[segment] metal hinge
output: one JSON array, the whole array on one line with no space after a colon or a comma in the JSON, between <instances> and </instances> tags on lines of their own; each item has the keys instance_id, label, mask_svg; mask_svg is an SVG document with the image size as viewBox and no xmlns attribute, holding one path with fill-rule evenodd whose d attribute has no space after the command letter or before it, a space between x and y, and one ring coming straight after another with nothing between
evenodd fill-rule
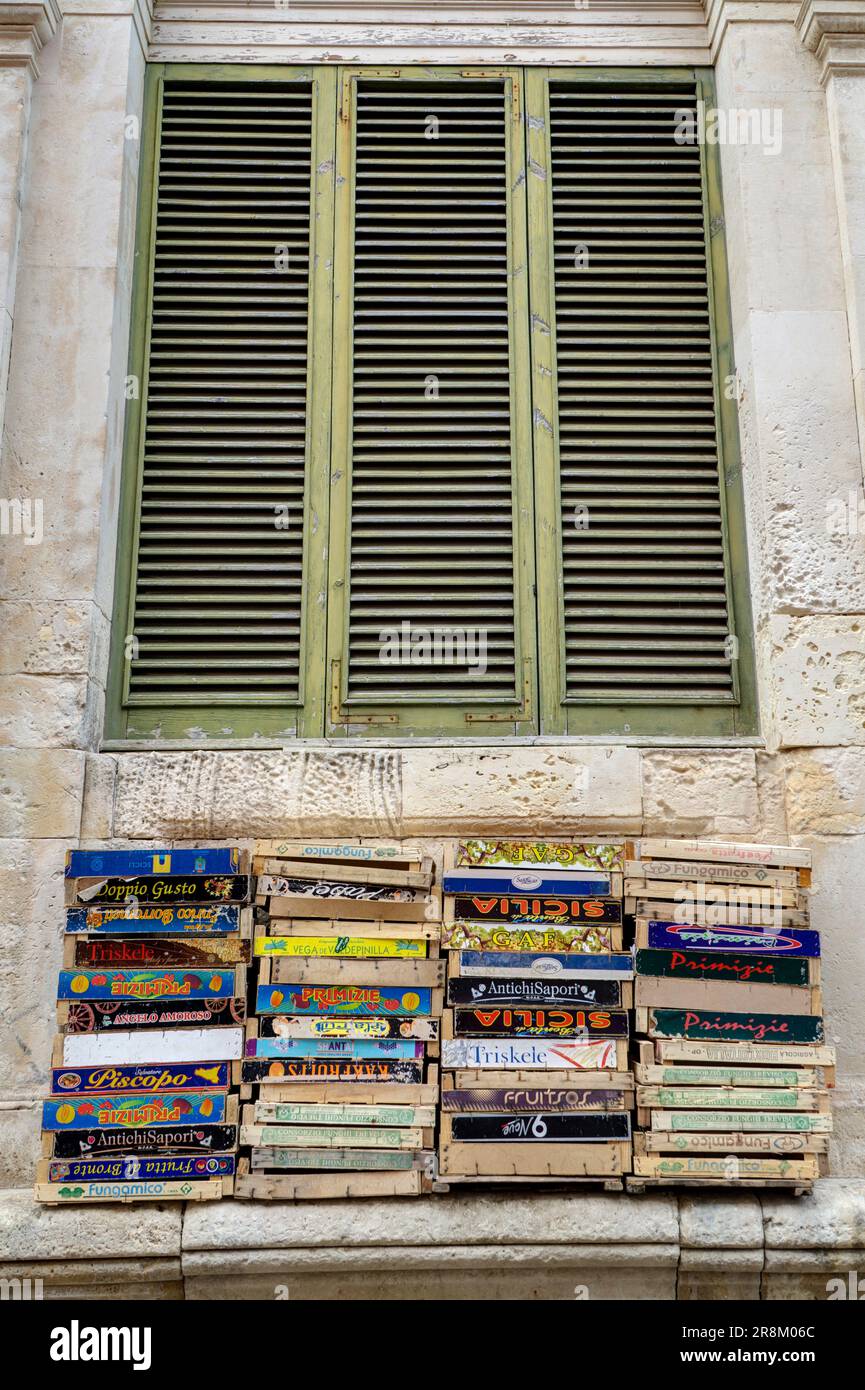
<instances>
[{"instance_id":1,"label":"metal hinge","mask_svg":"<svg viewBox=\"0 0 865 1390\"><path fill-rule=\"evenodd\" d=\"M351 109L351 83L361 76L371 79L378 79L399 78L402 70L398 68L371 69L365 69L361 72L349 70L343 73L339 116L341 121L349 121Z\"/></svg>"},{"instance_id":2,"label":"metal hinge","mask_svg":"<svg viewBox=\"0 0 865 1390\"><path fill-rule=\"evenodd\" d=\"M344 710L341 698L341 660L337 658L331 661L331 688L330 717L332 725L371 724L398 724L399 720L398 714L362 714Z\"/></svg>"},{"instance_id":3,"label":"metal hinge","mask_svg":"<svg viewBox=\"0 0 865 1390\"><path fill-rule=\"evenodd\" d=\"M511 100L513 117L518 123L521 119L520 77L514 73L503 73L500 69L488 68L462 69L460 75L465 78L485 79L502 78L511 85Z\"/></svg>"},{"instance_id":4,"label":"metal hinge","mask_svg":"<svg viewBox=\"0 0 865 1390\"><path fill-rule=\"evenodd\" d=\"M532 663L530 658L523 658L523 695L522 706L510 711L487 713L466 712L464 716L466 722L470 723L493 722L520 722L530 720L532 716L532 690L533 680Z\"/></svg>"}]
</instances>

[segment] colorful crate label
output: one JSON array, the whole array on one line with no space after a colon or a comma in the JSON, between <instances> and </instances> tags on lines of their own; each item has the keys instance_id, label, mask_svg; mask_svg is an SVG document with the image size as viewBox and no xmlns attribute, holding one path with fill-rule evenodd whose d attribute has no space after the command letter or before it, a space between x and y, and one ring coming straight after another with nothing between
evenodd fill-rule
<instances>
[{"instance_id":1,"label":"colorful crate label","mask_svg":"<svg viewBox=\"0 0 865 1390\"><path fill-rule=\"evenodd\" d=\"M633 957L628 953L610 953L554 954L517 951L491 952L467 949L460 952L460 976L509 975L555 978L599 978L632 980L634 976Z\"/></svg>"},{"instance_id":2,"label":"colorful crate label","mask_svg":"<svg viewBox=\"0 0 865 1390\"><path fill-rule=\"evenodd\" d=\"M487 1005L456 1009L453 1016L454 1033L456 1037L577 1037L598 1036L624 1038L628 1036L628 1018L626 1012L596 1009L552 1007L535 1008L530 1006L518 1007Z\"/></svg>"},{"instance_id":3,"label":"colorful crate label","mask_svg":"<svg viewBox=\"0 0 865 1390\"><path fill-rule=\"evenodd\" d=\"M218 874L236 875L239 865L240 852L238 848L218 847L212 848L149 849L145 848L88 850L76 849L67 851L65 873L66 878L105 876Z\"/></svg>"},{"instance_id":4,"label":"colorful crate label","mask_svg":"<svg viewBox=\"0 0 865 1390\"><path fill-rule=\"evenodd\" d=\"M441 945L448 949L509 953L518 952L534 953L547 952L578 955L609 954L613 946L612 928L607 926L566 926L533 929L458 920L452 923L442 923Z\"/></svg>"},{"instance_id":5,"label":"colorful crate label","mask_svg":"<svg viewBox=\"0 0 865 1390\"><path fill-rule=\"evenodd\" d=\"M173 905L183 903L241 903L248 900L250 888L249 875L221 875L166 877L158 875L139 875L131 878L116 877L77 880L75 891L76 902L89 906L124 903L133 900L144 903Z\"/></svg>"},{"instance_id":6,"label":"colorful crate label","mask_svg":"<svg viewBox=\"0 0 865 1390\"><path fill-rule=\"evenodd\" d=\"M451 1112L474 1113L501 1111L533 1113L537 1112L582 1110L586 1109L613 1110L623 1109L624 1091L609 1089L549 1088L488 1089L475 1088L447 1090L441 1092L442 1110Z\"/></svg>"},{"instance_id":7,"label":"colorful crate label","mask_svg":"<svg viewBox=\"0 0 865 1390\"><path fill-rule=\"evenodd\" d=\"M343 985L258 985L256 1013L321 1014L404 1016L431 1014L432 992L430 988L397 989Z\"/></svg>"},{"instance_id":8,"label":"colorful crate label","mask_svg":"<svg viewBox=\"0 0 865 1390\"><path fill-rule=\"evenodd\" d=\"M200 1092L185 1094L144 1094L117 1096L99 1095L78 1099L74 1097L49 1099L43 1103L42 1128L49 1131L82 1130L109 1128L125 1131L165 1125L219 1123L225 1120L228 1095L219 1092L209 1093Z\"/></svg>"},{"instance_id":9,"label":"colorful crate label","mask_svg":"<svg viewBox=\"0 0 865 1390\"><path fill-rule=\"evenodd\" d=\"M53 1068L51 1074L51 1091L53 1095L91 1094L101 1092L163 1092L183 1090L224 1089L230 1084L229 1063L223 1062L210 1065L189 1064L100 1066Z\"/></svg>"},{"instance_id":10,"label":"colorful crate label","mask_svg":"<svg viewBox=\"0 0 865 1390\"><path fill-rule=\"evenodd\" d=\"M87 968L154 968L164 966L189 966L204 968L244 962L249 959L249 943L235 939L183 940L139 936L131 939L95 936L78 938L74 943L75 965Z\"/></svg>"},{"instance_id":11,"label":"colorful crate label","mask_svg":"<svg viewBox=\"0 0 865 1390\"><path fill-rule=\"evenodd\" d=\"M488 897L504 896L525 899L528 894L534 897L552 897L568 899L601 899L610 895L612 888L610 875L602 872L582 875L563 875L554 870L529 870L497 871L493 869L458 869L444 872L442 880L442 891L448 895L466 894Z\"/></svg>"},{"instance_id":12,"label":"colorful crate label","mask_svg":"<svg viewBox=\"0 0 865 1390\"><path fill-rule=\"evenodd\" d=\"M185 1124L177 1126L167 1125L150 1129L94 1128L54 1133L53 1157L57 1159L108 1157L118 1153L170 1151L177 1154L217 1153L235 1148L237 1141L237 1126L233 1124Z\"/></svg>"},{"instance_id":13,"label":"colorful crate label","mask_svg":"<svg viewBox=\"0 0 865 1390\"><path fill-rule=\"evenodd\" d=\"M354 1081L403 1084L421 1084L423 1079L423 1067L421 1063L396 1060L292 1059L257 1059L242 1062L242 1082L247 1083L288 1080L313 1081Z\"/></svg>"},{"instance_id":14,"label":"colorful crate label","mask_svg":"<svg viewBox=\"0 0 865 1390\"><path fill-rule=\"evenodd\" d=\"M636 954L636 975L675 979L716 980L749 983L773 983L781 985L807 986L809 982L809 961L803 958L793 959L775 958L762 955L742 956L734 952L712 955L698 951L683 950L637 949Z\"/></svg>"},{"instance_id":15,"label":"colorful crate label","mask_svg":"<svg viewBox=\"0 0 865 1390\"><path fill-rule=\"evenodd\" d=\"M370 885L339 881L337 877L332 880L312 880L282 875L265 875L258 876L257 889L259 895L286 897L291 896L331 899L349 899L403 903L421 901L425 895L422 891L409 888Z\"/></svg>"},{"instance_id":16,"label":"colorful crate label","mask_svg":"<svg viewBox=\"0 0 865 1390\"><path fill-rule=\"evenodd\" d=\"M657 1008L649 1010L649 1024L652 1036L660 1038L680 1038L698 1040L712 1039L723 1041L820 1043L824 1036L822 1019L816 1016L800 1015L751 1014L744 1012L724 1012Z\"/></svg>"},{"instance_id":17,"label":"colorful crate label","mask_svg":"<svg viewBox=\"0 0 865 1390\"><path fill-rule=\"evenodd\" d=\"M512 924L563 925L576 924L584 925L599 921L620 922L621 912L618 900L592 899L588 900L561 896L500 896L479 894L475 895L456 895L454 899L454 914L457 919L474 922L502 922Z\"/></svg>"},{"instance_id":18,"label":"colorful crate label","mask_svg":"<svg viewBox=\"0 0 865 1390\"><path fill-rule=\"evenodd\" d=\"M117 907L69 908L66 913L66 932L71 933L95 932L122 935L161 933L179 935L229 934L238 932L240 927L240 907L235 905L207 904L169 907L136 902Z\"/></svg>"},{"instance_id":19,"label":"colorful crate label","mask_svg":"<svg viewBox=\"0 0 865 1390\"><path fill-rule=\"evenodd\" d=\"M39 1185L41 1201L49 1200L58 1205L94 1202L187 1200L192 1198L196 1191L196 1184L188 1179L176 1180L150 1180L100 1181L81 1183L47 1183ZM220 1179L214 1179L214 1195L221 1194L222 1184Z\"/></svg>"},{"instance_id":20,"label":"colorful crate label","mask_svg":"<svg viewBox=\"0 0 865 1390\"><path fill-rule=\"evenodd\" d=\"M630 1138L630 1115L623 1111L588 1114L553 1112L521 1115L505 1114L454 1114L451 1120L451 1135L454 1142L542 1142L546 1143L623 1141Z\"/></svg>"},{"instance_id":21,"label":"colorful crate label","mask_svg":"<svg viewBox=\"0 0 865 1390\"><path fill-rule=\"evenodd\" d=\"M274 956L361 959L394 958L425 959L427 954L427 942L421 939L404 940L381 937L313 936L260 936L255 939L255 955L263 957Z\"/></svg>"},{"instance_id":22,"label":"colorful crate label","mask_svg":"<svg viewBox=\"0 0 865 1390\"><path fill-rule=\"evenodd\" d=\"M379 1017L353 1018L339 1015L301 1016L277 1015L262 1015L258 1020L259 1036L263 1038L340 1038L365 1040L396 1039L418 1039L422 1041L437 1041L439 1037L439 1021L435 1019Z\"/></svg>"},{"instance_id":23,"label":"colorful crate label","mask_svg":"<svg viewBox=\"0 0 865 1390\"><path fill-rule=\"evenodd\" d=\"M238 1060L243 1054L244 1030L240 1025L232 1028L188 1028L181 1030L113 1030L108 1032L71 1034L63 1038L63 1061L65 1066L80 1067L112 1064L209 1062Z\"/></svg>"},{"instance_id":24,"label":"colorful crate label","mask_svg":"<svg viewBox=\"0 0 865 1390\"><path fill-rule=\"evenodd\" d=\"M384 1040L362 1041L341 1038L289 1039L276 1037L251 1039L246 1042L246 1057L334 1058L354 1059L389 1058L408 1060L418 1059L424 1057L424 1043L401 1040Z\"/></svg>"},{"instance_id":25,"label":"colorful crate label","mask_svg":"<svg viewBox=\"0 0 865 1390\"><path fill-rule=\"evenodd\" d=\"M228 998L236 994L235 970L217 968L200 971L184 969L148 970L113 969L60 971L58 979L58 1000L88 1000L135 999L146 1001L164 998Z\"/></svg>"},{"instance_id":26,"label":"colorful crate label","mask_svg":"<svg viewBox=\"0 0 865 1390\"><path fill-rule=\"evenodd\" d=\"M650 948L667 949L685 949L709 951L731 951L782 956L819 957L821 953L819 933L807 929L722 925L707 925L681 924L650 919L648 923L648 944Z\"/></svg>"},{"instance_id":27,"label":"colorful crate label","mask_svg":"<svg viewBox=\"0 0 865 1390\"><path fill-rule=\"evenodd\" d=\"M624 863L624 846L620 844L605 844L574 842L569 843L495 840L461 840L457 847L456 867L490 867L499 865L516 868L551 867L557 869L588 869L609 873L622 870Z\"/></svg>"},{"instance_id":28,"label":"colorful crate label","mask_svg":"<svg viewBox=\"0 0 865 1390\"><path fill-rule=\"evenodd\" d=\"M103 1180L142 1181L175 1179L200 1180L233 1175L235 1168L235 1154L213 1154L205 1156L185 1156L143 1157L134 1155L125 1157L89 1158L67 1161L52 1161L49 1165L49 1182L62 1182L99 1181Z\"/></svg>"},{"instance_id":29,"label":"colorful crate label","mask_svg":"<svg viewBox=\"0 0 865 1390\"><path fill-rule=\"evenodd\" d=\"M113 1001L71 1002L67 1005L65 1030L67 1034L94 1033L131 1028L146 1029L181 1028L211 1025L242 1024L246 1017L246 1001L241 996L219 1000L158 1000L151 1002L132 1001L128 1002Z\"/></svg>"},{"instance_id":30,"label":"colorful crate label","mask_svg":"<svg viewBox=\"0 0 865 1390\"><path fill-rule=\"evenodd\" d=\"M619 1006L621 1002L621 984L615 980L585 980L482 976L461 976L449 979L447 985L447 1001L449 1005L488 1003L504 1005L522 1004L530 1006L545 1006L593 1004L599 1006Z\"/></svg>"},{"instance_id":31,"label":"colorful crate label","mask_svg":"<svg viewBox=\"0 0 865 1390\"><path fill-rule=\"evenodd\" d=\"M445 1067L457 1069L496 1069L595 1070L615 1068L617 1056L616 1041L558 1041L554 1043L526 1042L494 1042L490 1040L457 1039L442 1041L442 1063Z\"/></svg>"}]
</instances>

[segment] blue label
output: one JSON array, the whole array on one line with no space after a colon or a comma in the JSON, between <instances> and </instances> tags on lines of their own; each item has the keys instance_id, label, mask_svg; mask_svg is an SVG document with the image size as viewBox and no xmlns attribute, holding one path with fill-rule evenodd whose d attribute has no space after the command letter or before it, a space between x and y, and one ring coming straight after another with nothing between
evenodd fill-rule
<instances>
[{"instance_id":1,"label":"blue label","mask_svg":"<svg viewBox=\"0 0 865 1390\"><path fill-rule=\"evenodd\" d=\"M152 1002L157 1000L198 999L216 999L232 997L236 994L235 972L218 966L198 969L174 968L155 970L117 969L109 967L99 970L65 970L59 972L57 999L62 1000L104 1000Z\"/></svg>"},{"instance_id":2,"label":"blue label","mask_svg":"<svg viewBox=\"0 0 865 1390\"><path fill-rule=\"evenodd\" d=\"M127 936L135 934L185 934L189 935L226 934L237 932L240 926L240 907L236 905L200 904L169 906L139 904L136 912L125 905L67 909L65 930L69 933L89 932Z\"/></svg>"},{"instance_id":3,"label":"blue label","mask_svg":"<svg viewBox=\"0 0 865 1390\"><path fill-rule=\"evenodd\" d=\"M166 1064L132 1064L54 1068L51 1072L51 1091L53 1095L71 1095L88 1093L163 1092L189 1089L198 1091L207 1088L225 1089L229 1083L229 1063L198 1063L190 1064L170 1063Z\"/></svg>"},{"instance_id":4,"label":"blue label","mask_svg":"<svg viewBox=\"0 0 865 1390\"><path fill-rule=\"evenodd\" d=\"M252 1057L286 1057L367 1059L374 1058L393 1058L405 1060L414 1060L424 1056L424 1043L399 1040L384 1040L362 1041L350 1039L322 1038L303 1040L280 1038L251 1039L246 1046L246 1055Z\"/></svg>"},{"instance_id":5,"label":"blue label","mask_svg":"<svg viewBox=\"0 0 865 1390\"><path fill-rule=\"evenodd\" d=\"M219 1123L226 1117L227 1093L217 1091L210 1093L200 1091L196 1093L160 1092L155 1093L76 1095L46 1100L43 1105L42 1128L47 1131L91 1130L95 1127L123 1131L149 1129L153 1127Z\"/></svg>"},{"instance_id":6,"label":"blue label","mask_svg":"<svg viewBox=\"0 0 865 1390\"><path fill-rule=\"evenodd\" d=\"M65 874L66 878L109 876L172 874L188 875L205 873L232 874L238 872L239 850L230 846L204 849L185 848L177 849L110 849L96 850L74 849L67 851Z\"/></svg>"},{"instance_id":7,"label":"blue label","mask_svg":"<svg viewBox=\"0 0 865 1390\"><path fill-rule=\"evenodd\" d=\"M608 875L584 879L579 874L565 875L560 873L518 869L503 871L475 870L462 869L445 873L443 877L443 891L447 894L502 894L520 897L534 894L540 896L560 896L566 898L592 898L610 896L612 883Z\"/></svg>"},{"instance_id":8,"label":"blue label","mask_svg":"<svg viewBox=\"0 0 865 1390\"><path fill-rule=\"evenodd\" d=\"M404 1016L427 1015L431 1014L432 992L430 988L386 988L377 986L280 984L260 985L257 989L256 1012L260 1014L280 1014L359 1016Z\"/></svg>"},{"instance_id":9,"label":"blue label","mask_svg":"<svg viewBox=\"0 0 865 1390\"><path fill-rule=\"evenodd\" d=\"M650 948L720 951L778 956L817 957L821 955L819 933L792 927L757 927L751 926L683 924L651 920L648 924L648 944Z\"/></svg>"},{"instance_id":10,"label":"blue label","mask_svg":"<svg viewBox=\"0 0 865 1390\"><path fill-rule=\"evenodd\" d=\"M152 1157L124 1156L51 1162L49 1166L49 1181L56 1182L99 1180L158 1180L179 1179L200 1180L233 1175L235 1168L235 1156L223 1155L176 1157Z\"/></svg>"},{"instance_id":11,"label":"blue label","mask_svg":"<svg viewBox=\"0 0 865 1390\"><path fill-rule=\"evenodd\" d=\"M507 970L519 975L529 974L554 978L560 974L572 977L602 973L624 979L632 979L634 975L634 962L630 953L584 954L580 953L558 954L519 952L483 952L464 950L459 952L461 966L473 970Z\"/></svg>"}]
</instances>

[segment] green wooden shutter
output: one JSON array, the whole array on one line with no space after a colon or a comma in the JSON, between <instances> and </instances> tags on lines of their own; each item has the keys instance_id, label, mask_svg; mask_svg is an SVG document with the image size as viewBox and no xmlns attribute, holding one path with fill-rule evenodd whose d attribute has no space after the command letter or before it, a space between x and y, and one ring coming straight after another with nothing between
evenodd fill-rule
<instances>
[{"instance_id":1,"label":"green wooden shutter","mask_svg":"<svg viewBox=\"0 0 865 1390\"><path fill-rule=\"evenodd\" d=\"M314 171L332 120L335 82L324 95L308 70L258 81L205 69L169 69L155 84L152 105L156 154L151 202L143 197L139 255L152 257L140 341L141 404L130 419L128 447L139 455L129 570L129 604L122 667L126 735L179 735L199 729L228 739L254 732L297 733L321 696L323 661L306 665L306 597L324 561L311 553L315 532L325 530L326 487L312 476L312 463L326 475L330 297L323 267L329 260L331 198ZM324 204L324 220L312 218L314 193ZM311 332L312 296L320 313Z\"/></svg>"},{"instance_id":2,"label":"green wooden shutter","mask_svg":"<svg viewBox=\"0 0 865 1390\"><path fill-rule=\"evenodd\" d=\"M753 731L752 678L742 667L750 657L747 575L743 547L730 562L727 494L740 491L735 419L721 391L732 364L724 264L717 170L709 171L704 147L675 138L704 92L696 73L534 74L529 89L530 191L533 269L533 390L543 426L534 435L542 524L540 575L544 725L547 731L716 734Z\"/></svg>"},{"instance_id":3,"label":"green wooden shutter","mask_svg":"<svg viewBox=\"0 0 865 1390\"><path fill-rule=\"evenodd\" d=\"M405 732L510 733L530 727L532 701L533 606L523 139L517 75L498 73L463 75L444 69L400 73L343 72L338 146L337 277L334 449L334 530L330 598L332 670L331 728L336 733L394 726Z\"/></svg>"}]
</instances>

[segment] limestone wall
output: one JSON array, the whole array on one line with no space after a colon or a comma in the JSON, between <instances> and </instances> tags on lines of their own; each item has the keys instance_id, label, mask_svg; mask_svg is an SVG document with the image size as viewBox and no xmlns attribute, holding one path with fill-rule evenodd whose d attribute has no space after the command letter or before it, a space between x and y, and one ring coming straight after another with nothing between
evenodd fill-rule
<instances>
[{"instance_id":1,"label":"limestone wall","mask_svg":"<svg viewBox=\"0 0 865 1390\"><path fill-rule=\"evenodd\" d=\"M431 841L462 832L697 834L807 844L815 854L814 926L824 934L827 1034L840 1053L834 1173L863 1175L865 1066L865 503L862 497L861 265L865 220L858 112L865 108L865 71L854 42L840 43L859 0L848 0L840 18L817 0L802 8L779 0L714 0L700 7L633 4L629 15L554 4L533 8L534 29L512 4L474 26L457 3L445 43L436 45L411 14L362 31L334 6L303 18L277 10L252 23L244 6L160 6L154 30L148 6L131 0L70 0L60 6L0 3L0 313L7 360L0 496L43 499L44 540L0 536L0 1184L29 1185L38 1144L38 1111L54 1028L54 988L60 953L63 852L69 843L248 841L256 835L403 835ZM700 747L686 741L509 740L298 748L100 749L112 589L139 146L125 117L139 113L145 57L238 61L357 61L377 52L410 60L634 63L715 62L720 103L782 108L785 144L777 157L741 145L722 148L762 726L762 738ZM827 525L828 504L848 507L846 528Z\"/></svg>"}]
</instances>

